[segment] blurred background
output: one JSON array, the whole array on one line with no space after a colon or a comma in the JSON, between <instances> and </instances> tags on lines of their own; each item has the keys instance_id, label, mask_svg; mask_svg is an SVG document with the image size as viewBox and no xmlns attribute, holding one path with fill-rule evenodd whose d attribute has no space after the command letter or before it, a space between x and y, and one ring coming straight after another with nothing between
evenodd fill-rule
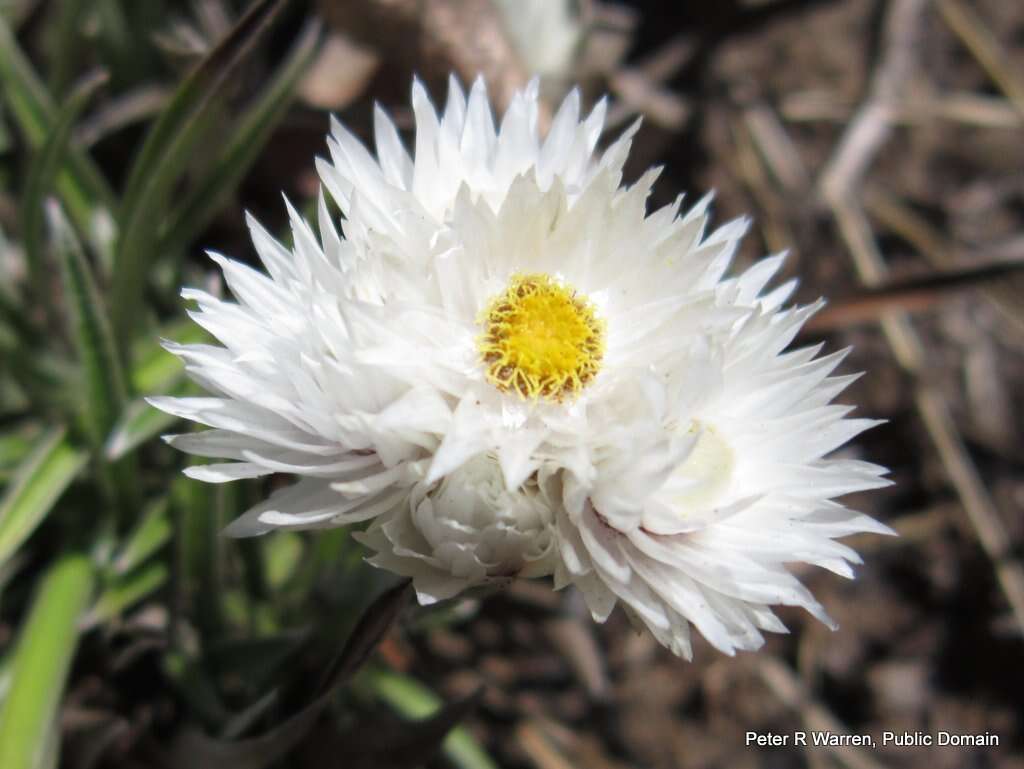
<instances>
[{"instance_id":1,"label":"blurred background","mask_svg":"<svg viewBox=\"0 0 1024 769\"><path fill-rule=\"evenodd\" d=\"M990 767L1024 769L1024 515L1021 403L1024 357L1024 4L1002 0L719 0L715 3L572 0L191 0L0 0L0 746L2 769L436 767L533 769ZM157 340L203 341L177 294L182 284L222 291L203 249L253 262L243 211L288 238L281 191L308 213L318 192L313 157L324 154L329 113L369 140L375 100L390 110L409 141L412 73L442 102L449 71L467 83L482 72L498 111L533 72L540 74L547 113L575 83L588 101L610 94L609 136L643 116L626 177L663 165L651 206L716 189L716 221L750 213L755 221L737 265L789 247L785 277L800 275L799 300L831 299L798 341L854 348L842 371L867 373L841 397L865 415L889 420L842 451L892 467L893 487L849 502L896 528L900 538L853 538L865 561L853 583L808 569L800 574L841 627L834 634L796 610L779 612L793 633L771 638L763 652L726 658L698 640L692 664L672 657L618 613L595 627L577 596L529 583L427 612L409 605L393 578L369 568L345 531L233 541L217 535L222 526L270 490L265 482L209 487L181 476L182 458L157 437L186 427L144 405L142 395L195 392ZM745 733L801 731L994 733L995 747L748 748Z\"/></svg>"}]
</instances>

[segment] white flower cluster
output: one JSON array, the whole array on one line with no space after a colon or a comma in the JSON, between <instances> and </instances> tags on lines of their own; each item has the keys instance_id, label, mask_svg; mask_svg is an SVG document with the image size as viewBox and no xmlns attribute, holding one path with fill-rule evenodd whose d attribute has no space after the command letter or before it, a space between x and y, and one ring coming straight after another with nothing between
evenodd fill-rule
<instances>
[{"instance_id":1,"label":"white flower cluster","mask_svg":"<svg viewBox=\"0 0 1024 769\"><path fill-rule=\"evenodd\" d=\"M770 605L800 605L828 624L826 612L783 564L801 560L849 577L859 557L835 539L856 532L888 533L887 527L834 501L843 494L887 485L882 466L825 456L874 423L829 402L856 377L832 375L845 353L818 357L819 347L787 349L816 306L784 307L794 283L765 289L783 260L775 255L730 278L726 271L748 222L738 219L708 233L707 196L683 214L680 202L649 214L646 201L657 170L627 188L620 185L633 129L598 153L605 103L581 119L578 93L570 92L541 140L536 84L515 96L496 129L484 85L478 80L467 97L453 79L440 116L419 83L412 88L417 133L411 158L387 115L375 111L375 156L338 122L331 123L330 162L318 161L319 176L344 216L337 222L321 195L317 232L290 206L293 246L287 249L250 218L253 242L267 275L215 254L236 303L189 288L182 295L199 305L192 315L221 345L168 345L210 397L154 398L154 406L213 429L166 438L181 451L228 461L188 468L190 476L213 483L287 472L299 480L233 522L228 531L238 536L369 523L358 537L375 552L370 562L411 578L423 604L453 596L468 587L518 576L553 576L555 587L578 586L595 619L603 622L618 602L674 653L691 657L690 623L723 653L759 647L763 630L784 631Z\"/></svg>"}]
</instances>

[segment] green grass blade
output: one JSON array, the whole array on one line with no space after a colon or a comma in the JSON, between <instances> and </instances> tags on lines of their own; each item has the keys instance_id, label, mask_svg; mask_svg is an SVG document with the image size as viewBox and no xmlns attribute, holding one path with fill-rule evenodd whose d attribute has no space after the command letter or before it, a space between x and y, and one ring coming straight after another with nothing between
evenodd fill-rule
<instances>
[{"instance_id":1,"label":"green grass blade","mask_svg":"<svg viewBox=\"0 0 1024 769\"><path fill-rule=\"evenodd\" d=\"M163 348L157 339L148 338L135 345L133 357L134 363L131 372L132 391L142 394L163 394L182 379L184 367L180 359ZM173 340L181 344L192 344L208 342L211 338L206 331L194 323L191 319L185 318L171 323L160 330L160 338Z\"/></svg>"},{"instance_id":2,"label":"green grass blade","mask_svg":"<svg viewBox=\"0 0 1024 769\"><path fill-rule=\"evenodd\" d=\"M182 383L184 376L184 366L178 357L169 353L154 339L147 339L135 345L134 365L130 374L134 392L149 394L189 395L195 391L195 387L189 383ZM117 461L144 443L167 431L179 419L151 407L144 399L140 398L128 403L107 439L105 453L108 461ZM174 322L162 330L161 337L175 340L183 344L199 343L209 340L208 333L190 320L186 319Z\"/></svg>"},{"instance_id":3,"label":"green grass blade","mask_svg":"<svg viewBox=\"0 0 1024 769\"><path fill-rule=\"evenodd\" d=\"M47 218L55 245L55 253L60 263L65 295L73 326L73 335L85 385L85 415L88 428L96 446L102 445L119 417L127 400L126 382L107 315L87 262L79 244L56 202L48 201L46 208Z\"/></svg>"},{"instance_id":4,"label":"green grass blade","mask_svg":"<svg viewBox=\"0 0 1024 769\"><path fill-rule=\"evenodd\" d=\"M0 100L0 154L7 153L11 148L13 144L13 139L11 134L5 117L2 100Z\"/></svg>"},{"instance_id":5,"label":"green grass blade","mask_svg":"<svg viewBox=\"0 0 1024 769\"><path fill-rule=\"evenodd\" d=\"M232 71L252 48L283 5L280 0L257 0L224 39L218 43L184 80L174 95L168 107L150 131L136 159L125 187L126 204L130 206L143 192L148 183L151 172L168 153L168 149L180 140L179 134L194 121L195 116L217 93Z\"/></svg>"},{"instance_id":6,"label":"green grass blade","mask_svg":"<svg viewBox=\"0 0 1024 769\"><path fill-rule=\"evenodd\" d=\"M16 384L33 412L38 416L59 413L58 408L68 404L68 384L75 372L67 366L67 362L23 339L11 335L0 325L0 359L4 364L0 374L9 376L11 382Z\"/></svg>"},{"instance_id":7,"label":"green grass blade","mask_svg":"<svg viewBox=\"0 0 1024 769\"><path fill-rule=\"evenodd\" d=\"M422 684L407 676L378 668L365 668L359 675L358 683L375 694L402 715L409 718L422 719L430 717L444 705L439 697ZM464 727L455 727L445 739L441 747L448 759L459 769L498 769L497 765Z\"/></svg>"},{"instance_id":8,"label":"green grass blade","mask_svg":"<svg viewBox=\"0 0 1024 769\"><path fill-rule=\"evenodd\" d=\"M4 20L0 16L0 76L5 86L5 101L23 133L31 145L37 147L42 145L52 123L53 106L45 87L33 70L28 60L20 50L14 35Z\"/></svg>"},{"instance_id":9,"label":"green grass blade","mask_svg":"<svg viewBox=\"0 0 1024 769\"><path fill-rule=\"evenodd\" d=\"M104 447L104 457L111 462L117 461L131 453L136 448L169 430L178 418L155 409L144 400L140 399L129 403L120 419L115 425Z\"/></svg>"},{"instance_id":10,"label":"green grass blade","mask_svg":"<svg viewBox=\"0 0 1024 769\"><path fill-rule=\"evenodd\" d=\"M60 754L62 731L59 719L53 719L50 723L41 745L41 750L40 757L35 766L38 769L58 769Z\"/></svg>"},{"instance_id":11,"label":"green grass blade","mask_svg":"<svg viewBox=\"0 0 1024 769\"><path fill-rule=\"evenodd\" d=\"M0 436L0 484L6 483L10 475L30 453L39 434L39 427L36 423L30 422L19 428L6 429Z\"/></svg>"},{"instance_id":12,"label":"green grass blade","mask_svg":"<svg viewBox=\"0 0 1024 769\"><path fill-rule=\"evenodd\" d=\"M17 336L23 344L30 345L39 340L41 336L33 324L28 319L26 310L22 307L20 294L15 291L14 281L0 282L0 328L8 328L10 333ZM0 230L0 253L6 251L10 246Z\"/></svg>"},{"instance_id":13,"label":"green grass blade","mask_svg":"<svg viewBox=\"0 0 1024 769\"><path fill-rule=\"evenodd\" d=\"M168 512L168 498L164 497L148 505L141 519L120 550L113 564L115 571L122 574L132 571L169 541L172 533Z\"/></svg>"},{"instance_id":14,"label":"green grass blade","mask_svg":"<svg viewBox=\"0 0 1024 769\"><path fill-rule=\"evenodd\" d=\"M194 622L205 640L213 640L220 636L225 625L223 609L224 589L224 558L226 543L219 533L224 523L220 520L217 498L220 489L183 476L176 479L172 487L172 503L175 509L175 532L180 582L179 587L192 605ZM204 463L204 459L192 458L195 464Z\"/></svg>"},{"instance_id":15,"label":"green grass blade","mask_svg":"<svg viewBox=\"0 0 1024 769\"><path fill-rule=\"evenodd\" d=\"M113 318L115 332L119 340L129 341L141 306L147 268L154 250L171 189L188 163L189 156L203 135L210 107L230 80L230 76L263 35L286 0L257 0L225 38L205 57L180 86L168 106L148 134L129 175L124 196L124 205L120 219L121 231L116 252L113 276Z\"/></svg>"},{"instance_id":16,"label":"green grass blade","mask_svg":"<svg viewBox=\"0 0 1024 769\"><path fill-rule=\"evenodd\" d=\"M15 37L4 20L0 19L0 93L30 147L37 149L44 145L56 122L56 109L50 95L18 45ZM95 217L101 209L113 210L115 198L100 171L82 151L71 148L57 184L59 193L79 230L91 234L95 228Z\"/></svg>"},{"instance_id":17,"label":"green grass blade","mask_svg":"<svg viewBox=\"0 0 1024 769\"><path fill-rule=\"evenodd\" d=\"M75 449L67 440L64 429L54 429L43 435L31 455L23 462L0 502L0 566L8 559L37 527L47 515L54 504L85 463L87 458L84 452Z\"/></svg>"},{"instance_id":18,"label":"green grass blade","mask_svg":"<svg viewBox=\"0 0 1024 769\"><path fill-rule=\"evenodd\" d=\"M0 765L6 769L37 769L46 758L47 742L63 692L68 671L78 640L78 620L91 597L94 578L92 566L88 559L78 555L64 556L55 564L43 579L23 628L13 662L10 690L0 713Z\"/></svg>"},{"instance_id":19,"label":"green grass blade","mask_svg":"<svg viewBox=\"0 0 1024 769\"><path fill-rule=\"evenodd\" d=\"M6 698L10 690L11 678L11 661L12 655L9 651L0 660L0 706Z\"/></svg>"},{"instance_id":20,"label":"green grass blade","mask_svg":"<svg viewBox=\"0 0 1024 769\"><path fill-rule=\"evenodd\" d=\"M167 582L169 571L165 563L157 561L146 565L131 573L119 577L102 591L95 604L83 618L82 625L86 629L108 622L162 587Z\"/></svg>"},{"instance_id":21,"label":"green grass blade","mask_svg":"<svg viewBox=\"0 0 1024 769\"><path fill-rule=\"evenodd\" d=\"M47 47L49 52L49 72L48 83L50 92L58 96L62 96L75 76L75 69L79 64L81 50L87 39L82 33L83 16L89 5L82 0L64 0L53 9L53 22L49 30L50 34Z\"/></svg>"},{"instance_id":22,"label":"green grass blade","mask_svg":"<svg viewBox=\"0 0 1024 769\"><path fill-rule=\"evenodd\" d=\"M147 394L189 395L196 389L190 383L183 384L184 366L178 357L169 353L153 338L136 345L131 377L134 391ZM179 419L151 407L140 397L128 403L105 443L105 453L108 461L117 461L144 443L167 431ZM161 337L176 340L184 344L199 343L210 339L205 331L187 319L175 322L163 329Z\"/></svg>"},{"instance_id":23,"label":"green grass blade","mask_svg":"<svg viewBox=\"0 0 1024 769\"><path fill-rule=\"evenodd\" d=\"M137 61L133 61L137 49L146 45L146 41L138 41L134 39L122 0L93 0L94 9L99 26L99 40L114 68L122 72L133 66L138 67ZM138 35L145 38L145 35Z\"/></svg>"},{"instance_id":24,"label":"green grass blade","mask_svg":"<svg viewBox=\"0 0 1024 769\"><path fill-rule=\"evenodd\" d=\"M182 203L173 210L158 253L168 253L184 247L202 231L230 197L255 161L291 103L296 84L311 64L318 49L321 27L319 23L315 22L308 25L286 60L270 81L263 95L245 112L231 132L231 138L221 154Z\"/></svg>"},{"instance_id":25,"label":"green grass blade","mask_svg":"<svg viewBox=\"0 0 1024 769\"><path fill-rule=\"evenodd\" d=\"M43 251L43 200L53 186L58 172L64 161L74 124L81 112L95 93L107 80L106 73L97 72L89 76L76 88L62 108L52 131L30 166L21 208L23 220L22 239L36 297L43 301L47 296L47 271Z\"/></svg>"}]
</instances>

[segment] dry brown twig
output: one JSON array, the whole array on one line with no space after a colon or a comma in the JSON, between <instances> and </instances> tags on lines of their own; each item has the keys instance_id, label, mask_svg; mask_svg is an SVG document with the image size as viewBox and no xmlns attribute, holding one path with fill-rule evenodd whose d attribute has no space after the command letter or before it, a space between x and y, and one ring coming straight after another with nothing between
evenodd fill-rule
<instances>
[{"instance_id":1,"label":"dry brown twig","mask_svg":"<svg viewBox=\"0 0 1024 769\"><path fill-rule=\"evenodd\" d=\"M946 269L957 261L954 247L927 221L913 210L906 202L876 186L869 186L865 194L864 204L867 211L874 219L910 244L936 268ZM1003 317L1024 331L1024 308L1020 301L1022 282L1020 277L1012 276L1010 280L986 283L980 287L980 292ZM990 245L985 249L991 258L1019 259L1024 250L1024 238L1019 241L1007 243L1004 249Z\"/></svg>"},{"instance_id":2,"label":"dry brown twig","mask_svg":"<svg viewBox=\"0 0 1024 769\"><path fill-rule=\"evenodd\" d=\"M799 257L794 248L795 238L785 216L783 199L778 193L778 185L774 183L763 153L758 151L755 137L748 123L741 116L729 121L735 151L728 161L733 175L740 179L756 202L761 214L758 218L758 225L765 243L771 252L789 251L790 255L789 265L790 269Z\"/></svg>"},{"instance_id":3,"label":"dry brown twig","mask_svg":"<svg viewBox=\"0 0 1024 769\"><path fill-rule=\"evenodd\" d=\"M743 110L743 119L751 137L775 179L788 194L801 194L810 187L810 178L806 167L795 144L773 108L763 101L756 100Z\"/></svg>"},{"instance_id":4,"label":"dry brown twig","mask_svg":"<svg viewBox=\"0 0 1024 769\"><path fill-rule=\"evenodd\" d=\"M909 95L894 112L893 119L894 124L914 126L933 124L937 119L979 128L1017 130L1024 124L1024 116L1004 97L970 93L947 93L938 97ZM818 91L802 91L783 97L780 104L780 113L788 122L833 122L844 123L849 120L856 106L831 94Z\"/></svg>"},{"instance_id":5,"label":"dry brown twig","mask_svg":"<svg viewBox=\"0 0 1024 769\"><path fill-rule=\"evenodd\" d=\"M800 714L806 727L810 730L839 735L851 734L850 729L822 703L813 698L807 688L790 667L772 655L763 653L750 658L754 664L756 672L776 697L788 707ZM841 764L849 769L883 769L883 765L878 762L863 748L852 746L828 746L827 748Z\"/></svg>"},{"instance_id":6,"label":"dry brown twig","mask_svg":"<svg viewBox=\"0 0 1024 769\"><path fill-rule=\"evenodd\" d=\"M894 310L913 312L931 307L949 295L973 288L982 288L1003 283L1006 279L1024 272L1024 257L1015 259L976 260L964 267L929 272L923 276L900 280L888 280L875 286L859 290L848 295L833 298L827 306L806 324L805 329L809 331L833 330L859 323L873 322L882 314Z\"/></svg>"},{"instance_id":7,"label":"dry brown twig","mask_svg":"<svg viewBox=\"0 0 1024 769\"><path fill-rule=\"evenodd\" d=\"M544 624L544 631L551 643L568 662L569 666L592 700L599 701L608 701L610 690L610 685L603 656L597 645L591 622L585 625L575 617L552 619Z\"/></svg>"},{"instance_id":8,"label":"dry brown twig","mask_svg":"<svg viewBox=\"0 0 1024 769\"><path fill-rule=\"evenodd\" d=\"M516 729L516 738L517 744L533 765L540 769L573 769L573 765L568 758L559 751L543 733L534 721L529 720L521 722Z\"/></svg>"},{"instance_id":9,"label":"dry brown twig","mask_svg":"<svg viewBox=\"0 0 1024 769\"><path fill-rule=\"evenodd\" d=\"M1013 70L1009 63L1010 59L994 35L990 32L974 10L960 0L939 0L938 7L945 22L962 41L1022 116L1024 116L1024 77Z\"/></svg>"},{"instance_id":10,"label":"dry brown twig","mask_svg":"<svg viewBox=\"0 0 1024 769\"><path fill-rule=\"evenodd\" d=\"M516 728L517 745L537 769L572 769L583 766L599 769L627 769L622 764L607 755L598 741L589 735L579 733L544 716L535 715L522 720Z\"/></svg>"},{"instance_id":11,"label":"dry brown twig","mask_svg":"<svg viewBox=\"0 0 1024 769\"><path fill-rule=\"evenodd\" d=\"M665 87L664 83L677 73L688 60L694 47L688 38L676 37L632 67L618 69L610 74L608 80L609 88L619 100L610 108L607 123L610 128L619 125L637 114L643 114L655 124L667 130L676 131L683 127L692 113L692 106L679 95Z\"/></svg>"},{"instance_id":12,"label":"dry brown twig","mask_svg":"<svg viewBox=\"0 0 1024 769\"><path fill-rule=\"evenodd\" d=\"M920 39L921 18L924 10L929 4L929 0L895 0L890 7L885 27L882 58L873 76L869 95L842 136L838 147L821 175L819 189L826 200L833 201L847 197L857 186L868 166L889 135L900 108L900 101L913 72Z\"/></svg>"},{"instance_id":13,"label":"dry brown twig","mask_svg":"<svg viewBox=\"0 0 1024 769\"><path fill-rule=\"evenodd\" d=\"M527 85L529 75L506 32L497 10L488 0L320 0L321 11L330 24L381 53L388 66L416 72L434 83L442 82L449 72L454 71L467 84L481 74L488 83L490 96L499 112L504 110L515 91Z\"/></svg>"},{"instance_id":14,"label":"dry brown twig","mask_svg":"<svg viewBox=\"0 0 1024 769\"><path fill-rule=\"evenodd\" d=\"M306 103L322 109L341 110L353 102L364 92L380 65L380 55L371 48L357 44L345 34L334 32L325 39L320 51L301 83L300 93Z\"/></svg>"},{"instance_id":15,"label":"dry brown twig","mask_svg":"<svg viewBox=\"0 0 1024 769\"><path fill-rule=\"evenodd\" d=\"M881 323L898 362L909 373L917 377L919 384L915 399L916 408L957 492L963 507L993 565L999 583L1016 618L1019 627L1024 633L1024 568L1011 555L1010 539L999 513L964 444L958 428L941 393L928 381L922 344L906 314L900 310L883 315ZM858 207L851 205L840 205L835 208L837 220L850 250L862 282L870 286L877 286L884 277L885 267L866 218Z\"/></svg>"},{"instance_id":16,"label":"dry brown twig","mask_svg":"<svg viewBox=\"0 0 1024 769\"><path fill-rule=\"evenodd\" d=\"M882 283L888 270L875 240L872 228L855 196L864 173L890 133L895 113L893 109L913 74L922 16L928 0L897 0L890 7L885 26L882 58L874 74L869 95L844 134L832 159L824 169L818 188L833 210L839 230L851 254L857 272L863 284L872 288ZM922 343L905 313L894 310L879 320L899 364L920 382L915 397L916 408L956 490L962 504L995 571L999 583L1018 623L1019 630L1024 633L1024 567L1013 557L1006 527L968 452L943 396L928 380Z\"/></svg>"}]
</instances>

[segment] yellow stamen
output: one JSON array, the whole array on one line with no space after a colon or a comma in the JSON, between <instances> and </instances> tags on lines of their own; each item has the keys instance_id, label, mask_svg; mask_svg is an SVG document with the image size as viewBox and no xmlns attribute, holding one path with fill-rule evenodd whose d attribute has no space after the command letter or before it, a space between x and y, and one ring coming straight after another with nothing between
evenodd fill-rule
<instances>
[{"instance_id":1,"label":"yellow stamen","mask_svg":"<svg viewBox=\"0 0 1024 769\"><path fill-rule=\"evenodd\" d=\"M599 371L604 351L604 323L596 315L592 304L569 287L542 273L513 275L506 290L493 298L478 320L484 331L478 339L478 348L490 382L504 392L517 392L523 399L536 400L542 398L558 402L574 399Z\"/></svg>"}]
</instances>

